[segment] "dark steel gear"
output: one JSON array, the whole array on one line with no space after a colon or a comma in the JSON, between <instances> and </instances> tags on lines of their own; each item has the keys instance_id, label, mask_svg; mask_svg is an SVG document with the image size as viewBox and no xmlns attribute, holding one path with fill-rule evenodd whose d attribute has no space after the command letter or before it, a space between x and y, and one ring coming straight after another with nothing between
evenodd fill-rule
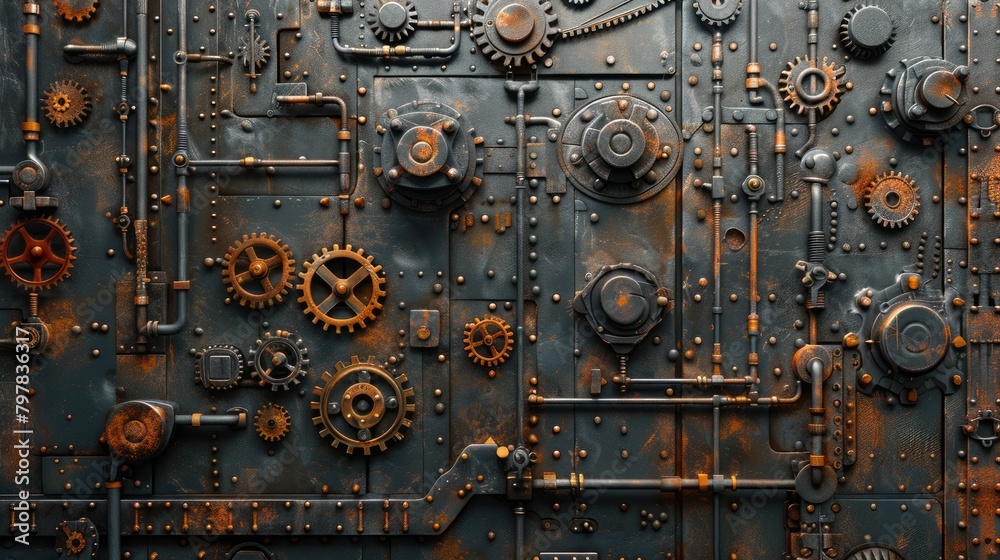
<instances>
[{"instance_id":1,"label":"dark steel gear","mask_svg":"<svg viewBox=\"0 0 1000 560\"><path fill-rule=\"evenodd\" d=\"M502 363L508 358L513 347L514 338L512 329L503 319L493 316L486 316L482 318L476 318L465 326L463 342L468 355L475 363L483 366L494 367Z\"/></svg>"},{"instance_id":2,"label":"dark steel gear","mask_svg":"<svg viewBox=\"0 0 1000 560\"><path fill-rule=\"evenodd\" d=\"M322 374L322 385L314 388L315 399L310 405L316 415L313 419L314 424L320 427L320 436L332 438L334 449L343 444L348 455L359 449L369 456L374 448L384 452L389 441L404 439L403 430L411 425L411 417L416 408L413 400L414 390L406 386L408 377L404 374L395 375L375 363L374 356L362 361L356 356L352 356L350 365L345 365L342 361L336 364L334 373L326 372Z\"/></svg>"},{"instance_id":3,"label":"dark steel gear","mask_svg":"<svg viewBox=\"0 0 1000 560\"><path fill-rule=\"evenodd\" d=\"M703 23L711 27L721 27L726 26L735 21L743 7L742 1L738 0L702 0L693 4L697 14Z\"/></svg>"},{"instance_id":4,"label":"dark steel gear","mask_svg":"<svg viewBox=\"0 0 1000 560\"><path fill-rule=\"evenodd\" d=\"M53 0L57 13L66 20L79 23L90 19L96 12L99 0Z\"/></svg>"},{"instance_id":5,"label":"dark steel gear","mask_svg":"<svg viewBox=\"0 0 1000 560\"><path fill-rule=\"evenodd\" d=\"M93 522L86 518L70 521L61 521L56 528L56 542L55 546L56 552L62 558L85 557L96 557L99 541L99 535L96 527Z\"/></svg>"},{"instance_id":6,"label":"dark steel gear","mask_svg":"<svg viewBox=\"0 0 1000 560\"><path fill-rule=\"evenodd\" d=\"M847 556L846 560L905 560L905 558L897 552L888 548L880 546L870 546L870 545L854 551Z\"/></svg>"},{"instance_id":7,"label":"dark steel gear","mask_svg":"<svg viewBox=\"0 0 1000 560\"><path fill-rule=\"evenodd\" d=\"M825 57L814 65L810 60L797 57L794 62L790 62L782 72L779 81L780 88L790 108L800 114L805 114L811 109L816 109L819 118L824 118L832 113L846 89L845 73L846 69L829 60ZM815 78L815 88L810 84Z\"/></svg>"},{"instance_id":8,"label":"dark steel gear","mask_svg":"<svg viewBox=\"0 0 1000 560\"><path fill-rule=\"evenodd\" d=\"M242 378L245 369L243 353L237 348L227 344L208 346L198 355L195 364L195 381L212 390L226 390L234 388Z\"/></svg>"},{"instance_id":9,"label":"dark steel gear","mask_svg":"<svg viewBox=\"0 0 1000 560\"><path fill-rule=\"evenodd\" d=\"M373 256L365 256L363 249L354 250L350 244L342 250L335 244L332 250L322 249L321 254L314 254L311 260L304 263L306 271L298 273L302 281L297 287L303 294L297 301L307 304L304 313L313 315L313 324L322 322L324 331L333 326L338 334L345 328L354 333L355 327L365 328L368 321L375 319L377 310L382 309L382 299L386 294L383 288L385 280L382 276L382 266L373 264Z\"/></svg>"},{"instance_id":10,"label":"dark steel gear","mask_svg":"<svg viewBox=\"0 0 1000 560\"><path fill-rule=\"evenodd\" d=\"M866 200L865 204L872 219L881 225L888 228L901 228L909 224L919 212L920 200L917 186L909 177L901 173L889 172L877 177L866 191Z\"/></svg>"},{"instance_id":11,"label":"dark steel gear","mask_svg":"<svg viewBox=\"0 0 1000 560\"><path fill-rule=\"evenodd\" d=\"M261 406L254 416L253 423L255 432L264 440L268 442L277 442L281 440L289 433L291 426L291 417L289 413L283 406L273 403L269 403Z\"/></svg>"},{"instance_id":12,"label":"dark steel gear","mask_svg":"<svg viewBox=\"0 0 1000 560\"><path fill-rule=\"evenodd\" d=\"M42 100L47 119L54 125L61 128L66 128L80 123L90 113L92 108L90 99L85 89L77 82L70 80L62 80L50 84L49 88L44 92Z\"/></svg>"},{"instance_id":13,"label":"dark steel gear","mask_svg":"<svg viewBox=\"0 0 1000 560\"><path fill-rule=\"evenodd\" d=\"M9 228L0 242L0 265L5 269L8 276L21 287L30 291L38 291L52 288L70 276L70 270L74 265L76 246L70 232L59 220L44 216L18 221Z\"/></svg>"},{"instance_id":14,"label":"dark steel gear","mask_svg":"<svg viewBox=\"0 0 1000 560\"><path fill-rule=\"evenodd\" d=\"M589 3L592 0L565 0L566 3L576 6L583 6Z\"/></svg>"},{"instance_id":15,"label":"dark steel gear","mask_svg":"<svg viewBox=\"0 0 1000 560\"><path fill-rule=\"evenodd\" d=\"M895 41L896 37L896 27L891 17L882 7L868 4L858 4L845 15L841 23L839 36L841 43L851 54L855 58L861 60L869 60L887 52Z\"/></svg>"},{"instance_id":16,"label":"dark steel gear","mask_svg":"<svg viewBox=\"0 0 1000 560\"><path fill-rule=\"evenodd\" d=\"M556 26L557 17L552 11L552 3L546 0L477 0L473 20L472 34L483 53L490 57L491 61L505 67L518 67L529 66L545 55L559 31Z\"/></svg>"},{"instance_id":17,"label":"dark steel gear","mask_svg":"<svg viewBox=\"0 0 1000 560\"><path fill-rule=\"evenodd\" d=\"M249 351L249 360L253 367L252 376L261 387L270 386L273 391L284 390L289 390L291 385L297 385L305 375L309 362L306 349L302 340L291 333L286 331L278 331L274 334L266 333L263 338L256 341L256 346Z\"/></svg>"},{"instance_id":18,"label":"dark steel gear","mask_svg":"<svg viewBox=\"0 0 1000 560\"><path fill-rule=\"evenodd\" d=\"M417 11L411 0L379 0L374 7L369 8L366 18L368 24L376 36L382 41L392 43L404 41L415 31L418 18Z\"/></svg>"},{"instance_id":19,"label":"dark steel gear","mask_svg":"<svg viewBox=\"0 0 1000 560\"><path fill-rule=\"evenodd\" d=\"M227 292L232 294L241 305L257 309L282 301L287 293L294 274L294 260L288 246L272 235L262 232L243 236L242 240L229 247L224 258L222 274L224 283L227 287Z\"/></svg>"}]
</instances>

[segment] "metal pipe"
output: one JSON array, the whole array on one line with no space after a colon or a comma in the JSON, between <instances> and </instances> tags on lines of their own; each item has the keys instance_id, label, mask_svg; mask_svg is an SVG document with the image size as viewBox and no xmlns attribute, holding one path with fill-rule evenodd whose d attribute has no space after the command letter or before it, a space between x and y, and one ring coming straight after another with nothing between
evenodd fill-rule
<instances>
[{"instance_id":1,"label":"metal pipe","mask_svg":"<svg viewBox=\"0 0 1000 560\"><path fill-rule=\"evenodd\" d=\"M388 59L393 57L400 58L407 57L446 58L452 56L458 49L461 42L461 31L462 27L461 14L461 5L455 1L452 8L453 18L452 26L453 32L451 45L447 47L410 47L403 45L384 45L380 47L349 47L340 43L340 13L331 13L331 37L335 50L342 54L358 56L375 57Z\"/></svg>"},{"instance_id":2,"label":"metal pipe","mask_svg":"<svg viewBox=\"0 0 1000 560\"><path fill-rule=\"evenodd\" d=\"M814 487L820 487L823 481L825 461L824 442L826 431L825 408L823 400L824 392L823 388L824 384L825 364L818 358L813 358L807 364L812 385L810 410L812 417L809 427L809 431L812 437L812 451L810 459L812 483Z\"/></svg>"},{"instance_id":3,"label":"metal pipe","mask_svg":"<svg viewBox=\"0 0 1000 560\"><path fill-rule=\"evenodd\" d=\"M551 491L570 490L578 492L586 490L658 490L662 492L677 492L693 490L721 492L722 491L767 489L772 490L794 490L795 482L791 479L740 479L734 475L722 477L716 481L710 479L706 481L702 478L684 478L672 476L655 479L592 479L577 475L575 480L571 478L565 478L553 480L536 479L532 481L533 488Z\"/></svg>"},{"instance_id":4,"label":"metal pipe","mask_svg":"<svg viewBox=\"0 0 1000 560\"><path fill-rule=\"evenodd\" d=\"M711 55L713 67L713 93L714 107L713 116L714 150L712 188L713 210L713 267L714 283L713 306L713 347L712 354L713 376L721 376L723 359L721 339L722 323L722 278L721 274L722 242L721 222L722 200L725 195L722 149L722 126L723 60L722 35L721 30L716 30L713 35Z\"/></svg>"},{"instance_id":5,"label":"metal pipe","mask_svg":"<svg viewBox=\"0 0 1000 560\"><path fill-rule=\"evenodd\" d=\"M175 418L175 424L181 426L208 427L239 427L247 421L245 415L237 414L193 414L189 415L177 415Z\"/></svg>"},{"instance_id":6,"label":"metal pipe","mask_svg":"<svg viewBox=\"0 0 1000 560\"><path fill-rule=\"evenodd\" d=\"M721 411L719 403L717 401L713 406L713 464L712 462L713 473L712 482L718 481L721 476L720 464L721 460L721 453L720 449L721 443ZM721 560L722 556L721 533L721 516L720 495L718 491L713 493L712 509L713 515L713 556L714 560Z\"/></svg>"},{"instance_id":7,"label":"metal pipe","mask_svg":"<svg viewBox=\"0 0 1000 560\"><path fill-rule=\"evenodd\" d=\"M148 215L147 210L148 188L148 108L149 100L148 77L148 0L137 0L136 7L137 83L136 116L136 188L135 192L136 218L134 223L136 240L135 319L138 335L137 343L141 344L146 342L145 328L147 320L148 294L146 281L148 262Z\"/></svg>"},{"instance_id":8,"label":"metal pipe","mask_svg":"<svg viewBox=\"0 0 1000 560\"><path fill-rule=\"evenodd\" d=\"M754 384L754 379L748 376L741 378L714 378L706 376L700 376L696 378L669 378L665 379L651 378L641 378L623 377L617 374L612 377L612 382L617 384L647 386L657 386L688 385L706 387L716 386L735 385L748 386Z\"/></svg>"},{"instance_id":9,"label":"metal pipe","mask_svg":"<svg viewBox=\"0 0 1000 560\"><path fill-rule=\"evenodd\" d=\"M275 167L340 167L340 160L304 160L294 159L290 160L284 159L259 159L249 156L236 160L190 160L187 165L191 168L190 173L196 173L198 167L239 167L251 169L252 168Z\"/></svg>"},{"instance_id":10,"label":"metal pipe","mask_svg":"<svg viewBox=\"0 0 1000 560\"><path fill-rule=\"evenodd\" d=\"M177 148L173 159L177 181L177 279L172 286L176 296L176 317L172 323L161 324L155 320L146 323L146 334L150 336L165 336L177 334L185 327L187 320L188 291L190 284L187 278L188 227L190 208L190 192L187 185L189 137L187 123L187 82L186 59L175 57L175 62L179 65L178 74ZM178 52L187 53L186 28L187 24L186 11L186 1L177 2L178 20Z\"/></svg>"},{"instance_id":11,"label":"metal pipe","mask_svg":"<svg viewBox=\"0 0 1000 560\"><path fill-rule=\"evenodd\" d=\"M23 29L26 41L25 56L25 118L22 124L23 137L26 144L27 157L39 165L38 152L40 137L39 111L38 104L39 95L38 90L38 42L40 34L40 5L33 1L26 1L23 7L25 22Z\"/></svg>"},{"instance_id":12,"label":"metal pipe","mask_svg":"<svg viewBox=\"0 0 1000 560\"><path fill-rule=\"evenodd\" d=\"M117 480L113 481L109 481L106 485L108 514L107 537L108 535L107 549L108 559L113 560L122 559L121 548L121 482ZM116 462L112 460L112 469L117 470ZM112 473L113 478L117 477Z\"/></svg>"},{"instance_id":13,"label":"metal pipe","mask_svg":"<svg viewBox=\"0 0 1000 560\"><path fill-rule=\"evenodd\" d=\"M588 398L566 397L546 397L535 394L529 396L528 403L536 406L547 405L579 405L602 406L658 406L693 405L714 406L717 402L721 406L739 406L743 405L758 406L772 406L792 404L800 400L803 394L802 381L796 380L796 393L790 397L780 397L776 396L752 398L745 396L716 395L709 397L678 397L656 398Z\"/></svg>"}]
</instances>

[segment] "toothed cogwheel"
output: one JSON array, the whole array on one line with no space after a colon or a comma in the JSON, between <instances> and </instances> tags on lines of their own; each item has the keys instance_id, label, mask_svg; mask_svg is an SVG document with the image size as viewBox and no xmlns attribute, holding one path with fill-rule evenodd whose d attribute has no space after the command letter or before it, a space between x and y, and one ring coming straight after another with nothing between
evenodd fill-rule
<instances>
[{"instance_id":1,"label":"toothed cogwheel","mask_svg":"<svg viewBox=\"0 0 1000 560\"><path fill-rule=\"evenodd\" d=\"M501 318L492 316L486 316L481 319L476 317L473 322L466 325L463 340L468 356L477 364L489 367L494 367L502 363L508 358L513 347L513 332L510 326Z\"/></svg>"},{"instance_id":2,"label":"toothed cogwheel","mask_svg":"<svg viewBox=\"0 0 1000 560\"><path fill-rule=\"evenodd\" d=\"M872 219L881 225L888 228L901 228L910 223L919 212L920 199L917 186L909 177L901 173L889 172L882 175L875 179L867 190L865 204Z\"/></svg>"},{"instance_id":3,"label":"toothed cogwheel","mask_svg":"<svg viewBox=\"0 0 1000 560\"><path fill-rule=\"evenodd\" d=\"M9 278L21 287L30 291L38 291L52 288L69 276L75 257L76 246L70 232L59 220L43 216L18 221L9 228L0 242L0 267L4 268Z\"/></svg>"},{"instance_id":4,"label":"toothed cogwheel","mask_svg":"<svg viewBox=\"0 0 1000 560\"><path fill-rule=\"evenodd\" d=\"M262 232L243 236L242 240L229 247L224 258L222 274L226 288L242 306L258 309L284 300L294 274L294 260L288 246L272 235Z\"/></svg>"},{"instance_id":5,"label":"toothed cogwheel","mask_svg":"<svg viewBox=\"0 0 1000 560\"><path fill-rule=\"evenodd\" d=\"M47 119L54 125L61 128L66 128L80 123L91 111L91 102L85 89L75 81L69 80L63 80L51 83L49 87L43 94L42 101Z\"/></svg>"},{"instance_id":6,"label":"toothed cogwheel","mask_svg":"<svg viewBox=\"0 0 1000 560\"><path fill-rule=\"evenodd\" d=\"M332 250L322 249L321 255L314 254L311 260L304 263L305 271L298 274L302 282L297 287L303 294L297 301L307 304L304 313L313 315L313 324L322 322L324 331L332 327L339 333L345 328L350 332L354 332L355 327L365 328L368 321L376 319L376 311L382 309L382 299L386 294L383 288L385 280L382 276L382 266L373 264L373 256L365 256L363 249L354 250L350 244L341 250L336 244Z\"/></svg>"},{"instance_id":7,"label":"toothed cogwheel","mask_svg":"<svg viewBox=\"0 0 1000 560\"><path fill-rule=\"evenodd\" d=\"M281 440L289 433L291 426L291 417L288 411L279 404L269 403L264 405L255 413L253 422L254 428L259 437L268 442L277 442Z\"/></svg>"},{"instance_id":8,"label":"toothed cogwheel","mask_svg":"<svg viewBox=\"0 0 1000 560\"><path fill-rule=\"evenodd\" d=\"M891 549L880 546L868 545L855 551L848 556L846 560L905 560L903 556Z\"/></svg>"},{"instance_id":9,"label":"toothed cogwheel","mask_svg":"<svg viewBox=\"0 0 1000 560\"><path fill-rule=\"evenodd\" d=\"M243 353L236 347L226 344L208 346L198 354L194 367L195 373L195 381L210 390L228 390L236 387L243 375L245 370Z\"/></svg>"},{"instance_id":10,"label":"toothed cogwheel","mask_svg":"<svg viewBox=\"0 0 1000 560\"><path fill-rule=\"evenodd\" d=\"M800 114L805 114L811 109L816 109L820 120L831 113L839 102L841 96L845 91L845 67L837 65L826 57L814 66L809 60L796 57L795 61L788 63L786 69L782 71L779 86L790 108Z\"/></svg>"},{"instance_id":11,"label":"toothed cogwheel","mask_svg":"<svg viewBox=\"0 0 1000 560\"><path fill-rule=\"evenodd\" d=\"M738 0L702 0L693 4L697 14L703 23L711 27L722 27L730 24L737 18L741 11L743 6L742 2Z\"/></svg>"},{"instance_id":12,"label":"toothed cogwheel","mask_svg":"<svg viewBox=\"0 0 1000 560\"><path fill-rule=\"evenodd\" d=\"M840 27L839 35L841 44L849 51L854 58L861 60L869 60L887 52L895 42L896 36L896 28L892 18L886 10L880 6L868 4L858 4L843 17Z\"/></svg>"},{"instance_id":13,"label":"toothed cogwheel","mask_svg":"<svg viewBox=\"0 0 1000 560\"><path fill-rule=\"evenodd\" d=\"M415 31L418 18L416 8L410 0L379 0L376 5L368 10L366 21L374 33L381 41L393 43L405 40Z\"/></svg>"},{"instance_id":14,"label":"toothed cogwheel","mask_svg":"<svg viewBox=\"0 0 1000 560\"><path fill-rule=\"evenodd\" d=\"M484 54L490 57L491 61L505 67L520 67L533 64L544 55L552 45L558 30L556 26L557 17L552 11L552 3L545 0L477 0L472 21L472 34Z\"/></svg>"},{"instance_id":15,"label":"toothed cogwheel","mask_svg":"<svg viewBox=\"0 0 1000 560\"><path fill-rule=\"evenodd\" d=\"M395 375L375 363L374 356L362 361L356 356L352 356L349 365L337 362L334 373L326 372L322 374L322 385L314 387L315 400L310 404L314 414L313 423L319 427L320 436L333 438L332 447L339 448L342 444L349 455L360 448L364 455L370 455L374 449L385 451L389 441L398 441L404 438L403 430L411 425L411 417L415 409L414 390L406 386L408 377L404 374Z\"/></svg>"},{"instance_id":16,"label":"toothed cogwheel","mask_svg":"<svg viewBox=\"0 0 1000 560\"><path fill-rule=\"evenodd\" d=\"M53 0L57 13L62 16L65 20L79 23L89 19L96 13L98 0Z\"/></svg>"},{"instance_id":17,"label":"toothed cogwheel","mask_svg":"<svg viewBox=\"0 0 1000 560\"><path fill-rule=\"evenodd\" d=\"M98 532L93 522L86 518L75 520L62 521L56 526L55 543L56 553L64 558L81 556L96 557L99 541Z\"/></svg>"},{"instance_id":18,"label":"toothed cogwheel","mask_svg":"<svg viewBox=\"0 0 1000 560\"><path fill-rule=\"evenodd\" d=\"M286 331L278 331L274 334L266 333L263 338L256 341L256 346L249 351L249 360L253 367L251 374L261 387L270 386L273 391L284 390L289 390L291 385L297 385L305 375L308 364L307 352L302 340L291 333Z\"/></svg>"}]
</instances>

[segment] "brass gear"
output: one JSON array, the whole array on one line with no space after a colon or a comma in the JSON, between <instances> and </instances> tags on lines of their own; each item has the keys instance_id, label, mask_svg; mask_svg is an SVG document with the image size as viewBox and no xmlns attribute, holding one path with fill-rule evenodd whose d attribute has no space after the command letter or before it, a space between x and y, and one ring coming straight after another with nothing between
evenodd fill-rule
<instances>
[{"instance_id":1,"label":"brass gear","mask_svg":"<svg viewBox=\"0 0 1000 560\"><path fill-rule=\"evenodd\" d=\"M814 63L807 59L796 57L795 61L788 63L779 80L779 87L791 109L800 114L805 114L811 109L816 109L819 118L824 118L831 113L839 102L841 96L845 91L845 77L846 69L824 57L821 62ZM817 78L816 87L814 91L807 82Z\"/></svg>"},{"instance_id":2,"label":"brass gear","mask_svg":"<svg viewBox=\"0 0 1000 560\"><path fill-rule=\"evenodd\" d=\"M866 191L865 202L868 212L877 223L888 228L901 228L909 224L919 212L920 200L917 185L905 174L895 172L887 172L874 179Z\"/></svg>"},{"instance_id":3,"label":"brass gear","mask_svg":"<svg viewBox=\"0 0 1000 560\"><path fill-rule=\"evenodd\" d=\"M375 311L382 309L382 299L386 294L383 288L386 280L381 276L382 266L373 264L373 256L365 256L363 249L354 250L351 244L342 249L335 244L332 250L322 249L321 255L313 254L312 259L304 263L305 271L298 274L302 281L297 287L303 294L297 301L307 304L304 313L313 315L312 322L316 324L322 321L324 331L333 326L338 334L344 328L353 333L356 326L365 329L367 321L376 319ZM317 301L317 287L320 288L322 300Z\"/></svg>"},{"instance_id":4,"label":"brass gear","mask_svg":"<svg viewBox=\"0 0 1000 560\"><path fill-rule=\"evenodd\" d=\"M305 375L309 361L303 341L292 333L285 331L278 331L274 334L265 333L264 337L256 341L255 347L249 350L249 361L253 368L251 374L261 387L270 386L272 391L289 390L291 385L297 385Z\"/></svg>"},{"instance_id":5,"label":"brass gear","mask_svg":"<svg viewBox=\"0 0 1000 560\"><path fill-rule=\"evenodd\" d=\"M86 518L82 518L78 520L68 521L61 521L56 528L56 552L63 557L73 557L83 555L90 547L90 556L96 556L98 541L98 534L96 528L91 521Z\"/></svg>"},{"instance_id":6,"label":"brass gear","mask_svg":"<svg viewBox=\"0 0 1000 560\"><path fill-rule=\"evenodd\" d=\"M80 123L91 111L91 101L85 89L77 82L70 80L61 80L50 84L49 88L44 92L42 100L47 119L54 125L63 129Z\"/></svg>"},{"instance_id":7,"label":"brass gear","mask_svg":"<svg viewBox=\"0 0 1000 560\"><path fill-rule=\"evenodd\" d=\"M481 319L476 317L473 322L466 325L463 340L468 356L476 363L483 366L494 367L502 363L508 358L513 347L513 332L510 326L502 319L494 316L485 316Z\"/></svg>"},{"instance_id":8,"label":"brass gear","mask_svg":"<svg viewBox=\"0 0 1000 560\"><path fill-rule=\"evenodd\" d=\"M9 228L0 242L0 267L4 268L8 276L21 287L30 291L38 291L51 288L70 276L76 249L71 233L59 220L44 216L19 220Z\"/></svg>"},{"instance_id":9,"label":"brass gear","mask_svg":"<svg viewBox=\"0 0 1000 560\"><path fill-rule=\"evenodd\" d=\"M414 390L406 385L408 377L404 374L395 375L375 363L374 356L363 361L352 355L349 366L340 361L336 364L334 373L326 372L322 374L322 385L314 387L315 400L310 403L315 415L312 422L320 428L321 437L332 437L332 447L338 448L343 444L348 455L361 448L364 455L370 455L373 449L385 451L389 441L404 439L403 430L412 424L411 417L416 408L413 400Z\"/></svg>"},{"instance_id":10,"label":"brass gear","mask_svg":"<svg viewBox=\"0 0 1000 560\"><path fill-rule=\"evenodd\" d=\"M287 293L294 274L294 260L288 246L272 235L262 232L243 236L242 240L229 247L224 258L222 271L223 281L227 286L227 292L232 294L242 306L258 309L282 301Z\"/></svg>"},{"instance_id":11,"label":"brass gear","mask_svg":"<svg viewBox=\"0 0 1000 560\"><path fill-rule=\"evenodd\" d=\"M57 13L62 16L65 20L79 23L90 19L96 12L99 0L53 0Z\"/></svg>"},{"instance_id":12,"label":"brass gear","mask_svg":"<svg viewBox=\"0 0 1000 560\"><path fill-rule=\"evenodd\" d=\"M273 403L269 403L261 406L254 416L254 428L259 437L268 442L276 442L281 440L289 433L291 425L291 417L289 413L283 406Z\"/></svg>"},{"instance_id":13,"label":"brass gear","mask_svg":"<svg viewBox=\"0 0 1000 560\"><path fill-rule=\"evenodd\" d=\"M521 67L533 64L544 55L552 45L555 37L559 32L557 26L557 17L553 12L552 2L545 0L478 0L475 5L475 10L472 19L472 34L483 54L487 55L491 61L504 67Z\"/></svg>"}]
</instances>

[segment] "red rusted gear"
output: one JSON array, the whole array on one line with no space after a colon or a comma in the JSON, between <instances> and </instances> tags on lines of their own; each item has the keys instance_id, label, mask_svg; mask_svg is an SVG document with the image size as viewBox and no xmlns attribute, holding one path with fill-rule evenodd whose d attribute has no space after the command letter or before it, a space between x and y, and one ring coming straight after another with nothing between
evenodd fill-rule
<instances>
[{"instance_id":1,"label":"red rusted gear","mask_svg":"<svg viewBox=\"0 0 1000 560\"><path fill-rule=\"evenodd\" d=\"M917 185L905 174L894 172L889 172L877 177L866 190L865 203L868 212L877 223L888 228L901 228L909 224L919 212L920 200Z\"/></svg>"},{"instance_id":2,"label":"red rusted gear","mask_svg":"<svg viewBox=\"0 0 1000 560\"><path fill-rule=\"evenodd\" d=\"M322 249L321 254L314 254L311 260L304 263L305 271L298 274L302 281L297 287L303 294L297 301L307 304L304 313L313 315L313 324L322 322L324 331L332 327L339 333L345 328L350 332L354 332L355 327L366 328L366 322L375 318L376 311L382 309L382 299L386 294L383 288L385 281L381 274L382 266L373 264L373 256L365 256L363 249L354 250L350 244L341 250L336 244L332 250ZM335 315L341 303L349 311L340 313L339 317ZM318 295L317 287L321 288L323 293Z\"/></svg>"},{"instance_id":3,"label":"red rusted gear","mask_svg":"<svg viewBox=\"0 0 1000 560\"><path fill-rule=\"evenodd\" d=\"M286 294L294 274L294 260L288 246L272 235L262 232L246 235L227 250L223 264L223 281L227 286L227 292L232 294L241 305L256 309L275 304L275 300L281 302Z\"/></svg>"},{"instance_id":4,"label":"red rusted gear","mask_svg":"<svg viewBox=\"0 0 1000 560\"><path fill-rule=\"evenodd\" d=\"M388 441L398 441L404 438L403 430L412 424L411 416L416 409L413 388L406 386L408 380L405 374L395 374L376 364L373 356L362 362L357 356L352 356L350 365L338 362L333 373L327 372L322 373L322 385L314 387L315 400L310 404L314 414L313 423L320 428L320 436L333 438L332 447L337 448L343 444L348 455L360 448L365 455L370 455L374 448L385 452Z\"/></svg>"},{"instance_id":5,"label":"red rusted gear","mask_svg":"<svg viewBox=\"0 0 1000 560\"><path fill-rule=\"evenodd\" d=\"M63 80L51 83L49 87L44 93L42 100L47 119L54 125L61 128L66 128L80 123L91 111L91 102L85 89L75 81L69 80Z\"/></svg>"},{"instance_id":6,"label":"red rusted gear","mask_svg":"<svg viewBox=\"0 0 1000 560\"><path fill-rule=\"evenodd\" d=\"M490 367L494 367L502 363L508 358L513 347L513 332L510 326L501 318L492 316L486 316L481 319L476 317L473 322L466 325L463 340L468 356L477 364Z\"/></svg>"},{"instance_id":7,"label":"red rusted gear","mask_svg":"<svg viewBox=\"0 0 1000 560\"><path fill-rule=\"evenodd\" d=\"M96 12L99 0L53 0L56 10L65 20L79 23L90 19Z\"/></svg>"},{"instance_id":8,"label":"red rusted gear","mask_svg":"<svg viewBox=\"0 0 1000 560\"><path fill-rule=\"evenodd\" d=\"M779 87L790 108L800 114L805 114L811 109L815 109L821 119L832 113L846 89L845 73L846 69L825 57L814 65L810 60L797 57L794 62L789 62L782 72L779 81ZM811 91L805 81L817 79L816 91Z\"/></svg>"},{"instance_id":9,"label":"red rusted gear","mask_svg":"<svg viewBox=\"0 0 1000 560\"><path fill-rule=\"evenodd\" d=\"M71 233L59 220L44 216L22 220L9 227L0 243L0 265L5 269L8 276L21 287L30 291L38 291L51 288L70 276L76 249Z\"/></svg>"},{"instance_id":10,"label":"red rusted gear","mask_svg":"<svg viewBox=\"0 0 1000 560\"><path fill-rule=\"evenodd\" d=\"M259 437L268 442L276 442L281 440L289 433L291 426L291 417L289 413L283 406L273 403L269 403L261 406L254 416L254 428Z\"/></svg>"}]
</instances>

